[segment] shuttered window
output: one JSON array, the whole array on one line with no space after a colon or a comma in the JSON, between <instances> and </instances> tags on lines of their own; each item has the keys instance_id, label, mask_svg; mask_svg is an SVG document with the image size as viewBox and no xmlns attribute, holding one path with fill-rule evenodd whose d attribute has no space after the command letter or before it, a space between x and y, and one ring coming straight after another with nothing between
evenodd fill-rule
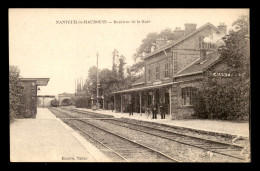
<instances>
[{"instance_id":1,"label":"shuttered window","mask_svg":"<svg viewBox=\"0 0 260 171\"><path fill-rule=\"evenodd\" d=\"M151 81L151 69L149 67L148 72L148 81Z\"/></svg>"},{"instance_id":2,"label":"shuttered window","mask_svg":"<svg viewBox=\"0 0 260 171\"><path fill-rule=\"evenodd\" d=\"M169 76L169 62L166 62L165 65L165 78L168 78Z\"/></svg>"},{"instance_id":3,"label":"shuttered window","mask_svg":"<svg viewBox=\"0 0 260 171\"><path fill-rule=\"evenodd\" d=\"M158 64L156 67L156 80L159 80L160 78L160 66Z\"/></svg>"}]
</instances>

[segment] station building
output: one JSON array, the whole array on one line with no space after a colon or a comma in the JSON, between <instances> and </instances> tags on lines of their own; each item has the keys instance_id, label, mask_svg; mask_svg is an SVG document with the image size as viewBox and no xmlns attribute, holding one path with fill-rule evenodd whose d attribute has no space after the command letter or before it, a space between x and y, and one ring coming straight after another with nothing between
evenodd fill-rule
<instances>
[{"instance_id":1,"label":"station building","mask_svg":"<svg viewBox=\"0 0 260 171\"><path fill-rule=\"evenodd\" d=\"M210 75L216 76L226 74L228 78L230 75L227 71L228 69L226 65L219 62L220 54L216 51L219 46L215 38L223 37L227 32L227 27L223 23L216 27L210 23L206 23L206 24L197 29L196 24L190 23L186 23L184 31L177 27L174 31L175 40L156 39L156 44L152 46L151 53L142 58L145 64L143 77L133 83L131 88L111 93L114 103L114 109L118 112L127 112L127 107L131 99L134 105L134 112L141 113L145 112L145 109L153 103L154 101L157 106L157 112L160 113L159 103L165 102L166 108L166 114L170 115L170 119L179 119L190 118L194 112L193 105L197 90L201 88L203 79L207 76Z\"/></svg>"},{"instance_id":2,"label":"station building","mask_svg":"<svg viewBox=\"0 0 260 171\"><path fill-rule=\"evenodd\" d=\"M23 87L24 88L22 93L25 101L24 106L20 106L20 111L22 115L26 118L35 118L37 113L37 96L38 86L47 86L49 79L50 78L20 78L19 82L20 82Z\"/></svg>"}]
</instances>

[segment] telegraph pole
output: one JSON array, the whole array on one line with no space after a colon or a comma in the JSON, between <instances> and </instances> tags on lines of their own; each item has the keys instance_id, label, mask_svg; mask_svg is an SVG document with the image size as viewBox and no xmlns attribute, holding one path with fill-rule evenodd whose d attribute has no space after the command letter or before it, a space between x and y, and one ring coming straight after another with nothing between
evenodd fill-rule
<instances>
[{"instance_id":1,"label":"telegraph pole","mask_svg":"<svg viewBox=\"0 0 260 171\"><path fill-rule=\"evenodd\" d=\"M97 54L97 97L96 108L98 108L98 92L99 94L98 87L98 52Z\"/></svg>"}]
</instances>

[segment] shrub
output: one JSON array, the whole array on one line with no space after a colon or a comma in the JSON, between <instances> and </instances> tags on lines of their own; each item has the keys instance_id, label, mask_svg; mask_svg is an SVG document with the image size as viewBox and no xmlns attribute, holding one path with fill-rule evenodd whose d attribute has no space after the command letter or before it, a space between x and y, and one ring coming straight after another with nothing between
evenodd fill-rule
<instances>
[{"instance_id":1,"label":"shrub","mask_svg":"<svg viewBox=\"0 0 260 171\"><path fill-rule=\"evenodd\" d=\"M80 98L76 100L75 105L78 109L78 107L81 108L90 108L90 99L86 98Z\"/></svg>"},{"instance_id":2,"label":"shrub","mask_svg":"<svg viewBox=\"0 0 260 171\"><path fill-rule=\"evenodd\" d=\"M210 80L210 81L205 82L202 89L198 92L197 98L194 105L194 115L198 118L204 119L207 118L213 119L230 120L248 120L249 110L247 110L248 106L248 105L245 104L250 100L244 98L240 88L237 88L235 84L227 83L225 84Z\"/></svg>"},{"instance_id":3,"label":"shrub","mask_svg":"<svg viewBox=\"0 0 260 171\"><path fill-rule=\"evenodd\" d=\"M18 67L10 65L9 68L9 107L10 113L9 118L10 122L12 122L14 118L18 118L22 117L21 109L24 107L24 99L22 95L23 88L20 84L19 81L19 77L20 71Z\"/></svg>"}]
</instances>

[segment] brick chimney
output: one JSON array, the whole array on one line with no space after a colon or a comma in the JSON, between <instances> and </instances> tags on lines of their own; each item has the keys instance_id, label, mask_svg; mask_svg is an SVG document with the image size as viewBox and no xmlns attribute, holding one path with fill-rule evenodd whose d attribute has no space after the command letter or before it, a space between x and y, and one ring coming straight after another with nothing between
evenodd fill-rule
<instances>
[{"instance_id":1,"label":"brick chimney","mask_svg":"<svg viewBox=\"0 0 260 171\"><path fill-rule=\"evenodd\" d=\"M206 49L200 49L200 62L199 60L200 63L206 60Z\"/></svg>"},{"instance_id":2,"label":"brick chimney","mask_svg":"<svg viewBox=\"0 0 260 171\"><path fill-rule=\"evenodd\" d=\"M176 27L174 31L174 39L176 40L183 36L184 36L185 32L185 31L180 29L180 27Z\"/></svg>"},{"instance_id":3,"label":"brick chimney","mask_svg":"<svg viewBox=\"0 0 260 171\"><path fill-rule=\"evenodd\" d=\"M223 34L226 35L227 33L227 27L224 23L220 23L220 24L221 25L217 26L219 31Z\"/></svg>"},{"instance_id":4,"label":"brick chimney","mask_svg":"<svg viewBox=\"0 0 260 171\"><path fill-rule=\"evenodd\" d=\"M168 42L168 40L163 38L159 38L157 39L156 40L156 48L154 49L158 49L159 48Z\"/></svg>"},{"instance_id":5,"label":"brick chimney","mask_svg":"<svg viewBox=\"0 0 260 171\"><path fill-rule=\"evenodd\" d=\"M183 25L185 25L185 35L187 35L191 33L196 30L196 25L198 24L191 23L187 23Z\"/></svg>"}]
</instances>

